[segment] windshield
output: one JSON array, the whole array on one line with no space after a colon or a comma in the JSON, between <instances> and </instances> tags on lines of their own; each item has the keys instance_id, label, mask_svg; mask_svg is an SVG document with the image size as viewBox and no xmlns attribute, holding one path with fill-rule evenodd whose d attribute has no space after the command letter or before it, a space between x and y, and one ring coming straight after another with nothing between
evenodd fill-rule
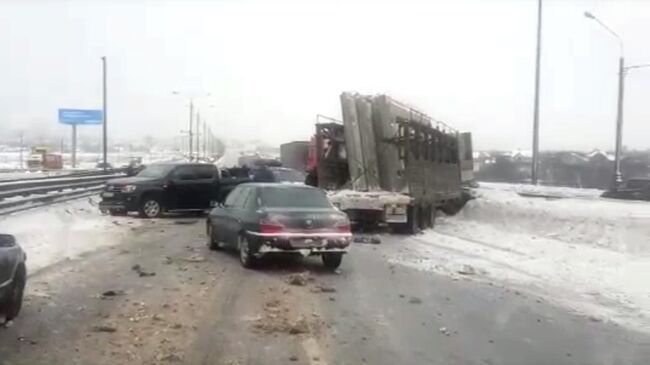
<instances>
[{"instance_id":1,"label":"windshield","mask_svg":"<svg viewBox=\"0 0 650 365\"><path fill-rule=\"evenodd\" d=\"M301 183L305 182L305 174L299 171L291 169L271 169L273 174L276 182L297 182Z\"/></svg>"},{"instance_id":2,"label":"windshield","mask_svg":"<svg viewBox=\"0 0 650 365\"><path fill-rule=\"evenodd\" d=\"M149 165L135 176L141 177L154 178L161 178L166 176L173 167L172 165Z\"/></svg>"},{"instance_id":3,"label":"windshield","mask_svg":"<svg viewBox=\"0 0 650 365\"><path fill-rule=\"evenodd\" d=\"M325 208L332 207L326 196L325 193L318 189L306 188L301 188L297 187L293 188L289 187L265 187L261 189L261 201L263 206L274 208L279 207L302 208Z\"/></svg>"}]
</instances>

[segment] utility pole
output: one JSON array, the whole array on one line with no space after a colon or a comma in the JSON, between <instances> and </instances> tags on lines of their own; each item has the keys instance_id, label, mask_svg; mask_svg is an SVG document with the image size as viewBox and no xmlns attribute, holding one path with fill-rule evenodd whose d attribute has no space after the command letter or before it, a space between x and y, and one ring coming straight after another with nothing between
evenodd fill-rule
<instances>
[{"instance_id":1,"label":"utility pole","mask_svg":"<svg viewBox=\"0 0 650 365\"><path fill-rule=\"evenodd\" d=\"M19 155L20 163L19 167L21 170L24 166L23 161L23 131L20 132L19 147Z\"/></svg>"},{"instance_id":2,"label":"utility pole","mask_svg":"<svg viewBox=\"0 0 650 365\"><path fill-rule=\"evenodd\" d=\"M188 157L191 162L192 160L193 140L193 131L192 133L193 125L193 113L194 115L193 99L190 99L190 105L189 126L189 150Z\"/></svg>"},{"instance_id":3,"label":"utility pole","mask_svg":"<svg viewBox=\"0 0 650 365\"><path fill-rule=\"evenodd\" d=\"M197 161L198 161L200 153L200 128L200 115L197 111L196 133L196 157Z\"/></svg>"},{"instance_id":4,"label":"utility pole","mask_svg":"<svg viewBox=\"0 0 650 365\"><path fill-rule=\"evenodd\" d=\"M622 137L623 125L624 90L625 74L626 71L623 54L619 59L619 69L618 92L617 110L616 131L615 156L615 168L613 186L615 190L622 186L623 180L621 170Z\"/></svg>"},{"instance_id":5,"label":"utility pole","mask_svg":"<svg viewBox=\"0 0 650 365\"><path fill-rule=\"evenodd\" d=\"M538 11L537 38L536 59L535 82L534 110L533 133L532 164L531 169L531 182L534 186L538 184L539 154L539 103L540 81L540 69L541 47L542 16L542 0L538 0Z\"/></svg>"},{"instance_id":6,"label":"utility pole","mask_svg":"<svg viewBox=\"0 0 650 365\"><path fill-rule=\"evenodd\" d=\"M72 147L71 154L71 162L72 168L76 168L76 159L77 139L77 131L76 133L77 124L75 123L76 124L72 124L72 139L71 143Z\"/></svg>"},{"instance_id":7,"label":"utility pole","mask_svg":"<svg viewBox=\"0 0 650 365\"><path fill-rule=\"evenodd\" d=\"M203 135L204 133L203 140L203 153L204 159L207 159L207 143L206 145L208 135L207 134L207 122L204 121L203 126Z\"/></svg>"},{"instance_id":8,"label":"utility pole","mask_svg":"<svg viewBox=\"0 0 650 365\"><path fill-rule=\"evenodd\" d=\"M622 135L624 119L624 95L625 79L627 71L631 69L650 67L650 64L642 64L626 66L624 56L624 47L622 38L614 31L599 19L589 12L585 12L583 16L596 22L613 36L617 39L620 52L618 70L618 88L617 111L616 128L615 151L614 174L612 181L612 190L616 190L621 187L623 180L621 170L622 148Z\"/></svg>"},{"instance_id":9,"label":"utility pole","mask_svg":"<svg viewBox=\"0 0 650 365\"><path fill-rule=\"evenodd\" d=\"M103 114L102 112L103 120L102 126L103 128L103 135L102 139L103 151L103 166L105 171L108 167L107 162L107 66L106 57L104 56L102 57L103 83ZM76 146L76 125L73 125L73 131L75 142L75 148ZM73 168L74 166L74 158L73 160Z\"/></svg>"}]
</instances>

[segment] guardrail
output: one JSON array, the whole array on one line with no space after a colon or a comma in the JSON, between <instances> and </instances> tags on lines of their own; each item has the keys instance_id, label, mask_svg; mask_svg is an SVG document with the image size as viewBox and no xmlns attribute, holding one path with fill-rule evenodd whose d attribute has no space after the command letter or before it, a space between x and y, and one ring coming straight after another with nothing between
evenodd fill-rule
<instances>
[{"instance_id":1,"label":"guardrail","mask_svg":"<svg viewBox=\"0 0 650 365\"><path fill-rule=\"evenodd\" d=\"M49 179L66 178L78 177L87 176L95 176L111 174L121 174L127 172L127 168L119 168L106 171L96 169L94 170L85 170L75 171L58 175L39 176L31 177L30 176L18 178L3 179L0 173L0 184L4 183L26 181L49 180Z\"/></svg>"},{"instance_id":2,"label":"guardrail","mask_svg":"<svg viewBox=\"0 0 650 365\"><path fill-rule=\"evenodd\" d=\"M39 180L25 180L9 182L0 182L0 200L21 196L27 196L37 194L44 194L71 189L78 189L87 188L100 185L111 179L126 176L122 174L118 175L112 174L110 175L88 176L76 177L54 178Z\"/></svg>"}]
</instances>

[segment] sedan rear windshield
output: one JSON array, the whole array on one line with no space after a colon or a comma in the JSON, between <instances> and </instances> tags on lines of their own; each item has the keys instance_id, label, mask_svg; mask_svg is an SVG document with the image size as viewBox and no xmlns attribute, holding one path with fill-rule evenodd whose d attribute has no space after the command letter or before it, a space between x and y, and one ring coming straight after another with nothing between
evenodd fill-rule
<instances>
[{"instance_id":1,"label":"sedan rear windshield","mask_svg":"<svg viewBox=\"0 0 650 365\"><path fill-rule=\"evenodd\" d=\"M301 188L297 187L293 188L283 187L266 187L261 189L261 201L263 206L276 208L277 207L319 208L327 208L331 206L324 192L318 189L308 188Z\"/></svg>"}]
</instances>

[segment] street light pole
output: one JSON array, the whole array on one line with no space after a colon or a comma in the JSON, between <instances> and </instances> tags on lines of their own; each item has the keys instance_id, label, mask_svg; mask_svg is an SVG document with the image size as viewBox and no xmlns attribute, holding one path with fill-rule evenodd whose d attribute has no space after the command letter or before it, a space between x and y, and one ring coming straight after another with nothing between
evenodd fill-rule
<instances>
[{"instance_id":1,"label":"street light pole","mask_svg":"<svg viewBox=\"0 0 650 365\"><path fill-rule=\"evenodd\" d=\"M190 99L190 105L189 126L189 150L188 157L190 161L192 160L193 138L193 132L192 132L194 108L193 103L193 99Z\"/></svg>"},{"instance_id":2,"label":"street light pole","mask_svg":"<svg viewBox=\"0 0 650 365\"><path fill-rule=\"evenodd\" d=\"M538 0L538 11L537 38L536 59L535 82L534 110L533 133L533 148L532 155L531 178L531 182L534 186L538 184L539 154L539 103L540 81L540 69L541 47L542 16L542 0Z\"/></svg>"},{"instance_id":3,"label":"street light pole","mask_svg":"<svg viewBox=\"0 0 650 365\"><path fill-rule=\"evenodd\" d=\"M613 189L617 189L622 186L623 180L621 170L622 137L624 104L624 92L625 74L626 70L624 64L624 58L622 55L619 59L619 70L618 95L617 110L616 133L615 156L615 168L613 185Z\"/></svg>"},{"instance_id":4,"label":"street light pole","mask_svg":"<svg viewBox=\"0 0 650 365\"><path fill-rule=\"evenodd\" d=\"M620 51L618 73L618 90L617 111L616 128L615 151L614 174L612 184L612 190L616 190L621 186L623 181L622 177L621 168L622 132L624 120L623 118L624 96L624 82L626 70L624 58L624 50L622 38L615 32L591 13L586 11L583 16L595 21L616 38L619 44Z\"/></svg>"},{"instance_id":5,"label":"street light pole","mask_svg":"<svg viewBox=\"0 0 650 365\"><path fill-rule=\"evenodd\" d=\"M103 135L102 139L103 153L103 169L106 170L108 166L107 163L107 67L106 56L101 57L102 61L103 79L103 114L102 112L103 120L102 126L103 128ZM73 125L73 130L77 126Z\"/></svg>"}]
</instances>

